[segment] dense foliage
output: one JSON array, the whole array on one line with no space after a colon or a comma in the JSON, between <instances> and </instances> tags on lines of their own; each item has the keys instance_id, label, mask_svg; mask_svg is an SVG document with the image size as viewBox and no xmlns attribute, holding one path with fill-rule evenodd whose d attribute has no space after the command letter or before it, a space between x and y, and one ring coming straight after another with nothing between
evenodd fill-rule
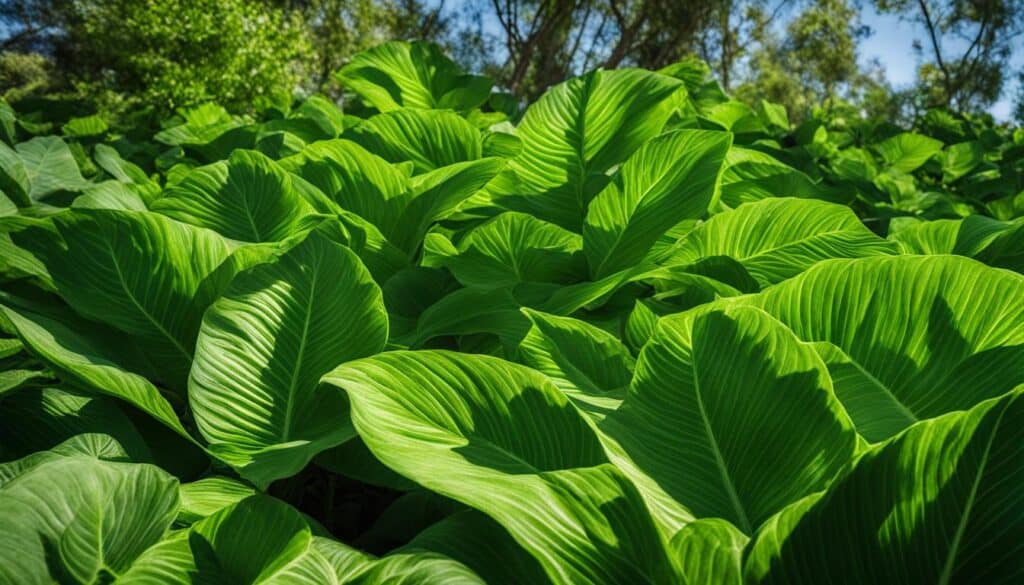
<instances>
[{"instance_id":1,"label":"dense foliage","mask_svg":"<svg viewBox=\"0 0 1024 585\"><path fill-rule=\"evenodd\" d=\"M66 119L0 107L0 532L0 583L943 583L1019 583L1024 515L1024 132L933 109L913 131L833 112L792 126L781 106L762 101L756 109L729 98L696 59L658 70L598 70L557 85L524 109L482 77L466 73L431 44L393 42L362 53L337 74L353 97L345 111L320 96L244 119L213 103L183 110L152 137L117 133L95 116Z\"/></svg>"},{"instance_id":2,"label":"dense foliage","mask_svg":"<svg viewBox=\"0 0 1024 585\"><path fill-rule=\"evenodd\" d=\"M105 112L171 111L175 108L215 100L234 110L250 109L255 100L290 100L294 89L306 75L298 64L312 53L300 19L246 0L162 0L158 2L140 2L133 0L105 0L101 2L44 2L50 15L37 25L41 31L60 31L46 46L55 66L41 90L69 92L92 101ZM43 82L39 73L25 80L0 67L0 87L13 89L12 99L32 91L23 84ZM3 53L10 58L18 53Z\"/></svg>"}]
</instances>

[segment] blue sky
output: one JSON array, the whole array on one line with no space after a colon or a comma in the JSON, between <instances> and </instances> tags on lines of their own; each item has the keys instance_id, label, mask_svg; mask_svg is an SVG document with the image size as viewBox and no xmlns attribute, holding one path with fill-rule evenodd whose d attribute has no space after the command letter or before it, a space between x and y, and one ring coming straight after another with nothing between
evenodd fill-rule
<instances>
[{"instance_id":1,"label":"blue sky","mask_svg":"<svg viewBox=\"0 0 1024 585\"><path fill-rule=\"evenodd\" d=\"M912 48L913 39L926 40L924 28L889 14L881 15L874 10L872 3L868 2L863 6L861 14L863 23L871 27L875 33L860 42L860 59L865 63L876 57L883 65L889 80L895 87L906 86L913 82L919 60ZM1015 74L1024 67L1024 38L1012 57L1011 70L1011 77L1005 85L1002 98L989 110L998 120L1007 120L1011 114L1016 83Z\"/></svg>"}]
</instances>

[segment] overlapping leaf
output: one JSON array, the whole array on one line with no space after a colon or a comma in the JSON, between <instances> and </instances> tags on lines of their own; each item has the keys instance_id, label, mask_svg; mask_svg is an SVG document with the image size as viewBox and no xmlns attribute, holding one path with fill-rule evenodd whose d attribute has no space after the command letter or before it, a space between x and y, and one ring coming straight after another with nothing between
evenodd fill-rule
<instances>
[{"instance_id":1,"label":"overlapping leaf","mask_svg":"<svg viewBox=\"0 0 1024 585\"><path fill-rule=\"evenodd\" d=\"M674 568L665 553L661 538L632 484L608 462L595 431L549 380L536 372L492 358L431 351L393 352L343 365L326 376L325 381L346 391L352 404L352 422L373 453L390 467L426 487L481 510L499 522L522 547L533 554L552 581L584 583L629 582L659 582L673 579ZM417 387L415 394L402 391L407 387Z\"/></svg>"},{"instance_id":2,"label":"overlapping leaf","mask_svg":"<svg viewBox=\"0 0 1024 585\"><path fill-rule=\"evenodd\" d=\"M1016 583L1024 574L1018 551L1024 526L1024 498L1017 486L1024 475L1021 421L1024 411L1022 393L1019 389L1003 397L982 402L973 409L922 422L862 456L850 473L824 494L817 495L786 510L770 522L758 536L747 563L747 581L758 583L820 583L909 582L956 583L961 582Z\"/></svg>"},{"instance_id":3,"label":"overlapping leaf","mask_svg":"<svg viewBox=\"0 0 1024 585\"><path fill-rule=\"evenodd\" d=\"M157 379L176 390L182 390L192 362L194 345L202 314L219 291L216 283L207 280L229 255L229 244L214 232L182 224L152 213L99 210L77 210L60 213L45 223L12 234L13 240L41 260L62 297L78 314L108 325L130 336L144 347Z\"/></svg>"},{"instance_id":4,"label":"overlapping leaf","mask_svg":"<svg viewBox=\"0 0 1024 585\"><path fill-rule=\"evenodd\" d=\"M489 188L498 203L576 231L581 228L588 204L607 182L606 172L626 159L646 141L660 132L675 106L673 97L679 95L683 84L676 79L640 70L628 69L612 71L597 71L555 86L529 107L517 129L517 134L523 143L521 154L510 161L509 169Z\"/></svg>"},{"instance_id":5,"label":"overlapping leaf","mask_svg":"<svg viewBox=\"0 0 1024 585\"><path fill-rule=\"evenodd\" d=\"M383 112L404 108L469 110L482 104L490 94L492 81L484 77L466 74L435 45L429 43L393 41L360 53L338 73L338 79L372 105Z\"/></svg>"},{"instance_id":6,"label":"overlapping leaf","mask_svg":"<svg viewBox=\"0 0 1024 585\"><path fill-rule=\"evenodd\" d=\"M788 329L759 309L741 308L696 315L690 314L663 319L655 336L645 347L623 406L603 421L602 428L626 452L619 464L632 472L657 509L665 509L666 523L686 521L673 509L678 502L698 517L725 518L750 536L763 521L790 503L825 486L853 455L858 440L851 421L834 395L827 369L812 347L799 341ZM798 425L801 433L791 432Z\"/></svg>"},{"instance_id":7,"label":"overlapping leaf","mask_svg":"<svg viewBox=\"0 0 1024 585\"><path fill-rule=\"evenodd\" d=\"M270 242L283 240L292 233L303 216L312 212L312 208L293 187L291 177L274 162L261 154L252 151L236 150L229 159L194 170L182 181L167 190L151 206L152 210L182 222L211 229L228 238L249 242Z\"/></svg>"},{"instance_id":8,"label":"overlapping leaf","mask_svg":"<svg viewBox=\"0 0 1024 585\"><path fill-rule=\"evenodd\" d=\"M1024 303L1024 277L1014 273L993 269L971 260L952 256L900 256L821 262L803 274L757 295L728 300L724 303L756 305L776 317L804 341L829 342L846 354L833 362L863 372L858 376L839 375L839 380L856 380L849 388L839 383L834 390L859 429L871 440L882 440L916 421L967 408L1008 391L1024 381L1024 372L1018 356L1024 351ZM881 420L890 421L883 430L876 422Z\"/></svg>"},{"instance_id":9,"label":"overlapping leaf","mask_svg":"<svg viewBox=\"0 0 1024 585\"><path fill-rule=\"evenodd\" d=\"M678 131L649 141L626 161L609 184L590 202L583 230L585 252L589 263L591 276L595 280L637 264L661 235L685 219L697 219L704 215L715 196L722 164L731 142L730 134L701 131Z\"/></svg>"},{"instance_id":10,"label":"overlapping leaf","mask_svg":"<svg viewBox=\"0 0 1024 585\"><path fill-rule=\"evenodd\" d=\"M736 209L716 215L689 233L677 243L664 264L691 264L703 258L726 256L735 260L762 286L774 284L800 273L820 261L833 258L849 258L893 254L895 246L870 232L847 207L814 200L776 198L742 205Z\"/></svg>"},{"instance_id":11,"label":"overlapping leaf","mask_svg":"<svg viewBox=\"0 0 1024 585\"><path fill-rule=\"evenodd\" d=\"M296 473L317 452L352 437L343 397L334 392L318 392L319 379L340 362L371 355L383 349L387 336L387 319L380 291L354 253L316 232L275 260L238 274L224 294L206 313L197 341L197 355L189 378L189 399L199 428L213 451L259 485Z\"/></svg>"},{"instance_id":12,"label":"overlapping leaf","mask_svg":"<svg viewBox=\"0 0 1024 585\"><path fill-rule=\"evenodd\" d=\"M68 455L42 463L0 487L0 518L5 528L0 534L0 579L12 583L51 583L58 580L87 583L111 578L125 572L146 549L159 541L170 526L178 507L177 481L155 466L104 462L88 455Z\"/></svg>"}]
</instances>

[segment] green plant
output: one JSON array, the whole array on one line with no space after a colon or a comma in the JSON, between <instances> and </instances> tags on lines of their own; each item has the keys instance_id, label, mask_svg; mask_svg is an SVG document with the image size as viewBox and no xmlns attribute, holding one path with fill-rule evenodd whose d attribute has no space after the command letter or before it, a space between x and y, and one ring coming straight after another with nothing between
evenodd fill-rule
<instances>
[{"instance_id":1,"label":"green plant","mask_svg":"<svg viewBox=\"0 0 1024 585\"><path fill-rule=\"evenodd\" d=\"M656 71L601 69L552 88L514 120L492 107L491 81L462 71L434 46L392 42L359 55L337 77L362 104L357 118L321 97L239 118L215 103L181 110L153 137L119 135L98 118L82 116L44 128L8 106L0 114L0 526L0 582L485 583L1015 583L1023 577L1017 551L1024 528L1024 219L1021 132L936 110L912 131L829 111L792 128L783 108L765 101L756 109L729 98L694 60Z\"/></svg>"}]
</instances>

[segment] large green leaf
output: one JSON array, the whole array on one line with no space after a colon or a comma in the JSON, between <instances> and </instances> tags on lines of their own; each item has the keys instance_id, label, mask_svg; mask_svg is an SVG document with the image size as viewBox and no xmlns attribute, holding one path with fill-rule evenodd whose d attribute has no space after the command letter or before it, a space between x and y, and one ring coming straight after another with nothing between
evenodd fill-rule
<instances>
[{"instance_id":1,"label":"large green leaf","mask_svg":"<svg viewBox=\"0 0 1024 585\"><path fill-rule=\"evenodd\" d=\"M184 523L193 523L209 516L254 494L255 490L250 486L240 481L224 477L212 476L189 483L180 485L180 498L181 502L177 520Z\"/></svg>"},{"instance_id":2,"label":"large green leaf","mask_svg":"<svg viewBox=\"0 0 1024 585\"><path fill-rule=\"evenodd\" d=\"M334 241L343 244L356 253L377 282L385 282L403 268L408 267L409 257L386 239L376 226L356 214L338 209L333 213L325 215L317 214L306 216L298 228L299 233L312 228L321 231Z\"/></svg>"},{"instance_id":3,"label":"large green leaf","mask_svg":"<svg viewBox=\"0 0 1024 585\"><path fill-rule=\"evenodd\" d=\"M196 145L207 144L223 133L240 125L242 120L229 114L225 108L213 103L206 103L190 108L179 109L176 118L179 124L165 128L154 136L155 141L171 145Z\"/></svg>"},{"instance_id":4,"label":"large green leaf","mask_svg":"<svg viewBox=\"0 0 1024 585\"><path fill-rule=\"evenodd\" d=\"M302 217L314 211L293 188L291 176L273 161L256 151L236 150L227 161L222 161L191 171L185 179L166 190L151 206L152 210L183 222L214 230L231 239L250 242L269 242L282 240L293 233Z\"/></svg>"},{"instance_id":5,"label":"large green leaf","mask_svg":"<svg viewBox=\"0 0 1024 585\"><path fill-rule=\"evenodd\" d=\"M435 45L430 43L393 41L356 54L349 63L338 72L337 77L345 87L354 91L378 110L385 112L405 108L469 110L482 104L490 94L492 83L488 78L466 74Z\"/></svg>"},{"instance_id":6,"label":"large green leaf","mask_svg":"<svg viewBox=\"0 0 1024 585\"><path fill-rule=\"evenodd\" d=\"M781 162L769 154L755 150L733 146L727 155L721 183L721 199L725 204L735 207L744 203L774 197L819 197L823 191L807 175Z\"/></svg>"},{"instance_id":7,"label":"large green leaf","mask_svg":"<svg viewBox=\"0 0 1024 585\"><path fill-rule=\"evenodd\" d=\"M289 114L288 119L314 122L319 128L322 138L335 138L345 127L344 115L340 105L333 100L321 95L311 95L301 105Z\"/></svg>"},{"instance_id":8,"label":"large green leaf","mask_svg":"<svg viewBox=\"0 0 1024 585\"><path fill-rule=\"evenodd\" d=\"M642 348L653 335L656 329L657 323L660 316L656 310L656 302L648 300L637 300L623 326L622 339L624 343L628 345L633 354L639 354Z\"/></svg>"},{"instance_id":9,"label":"large green leaf","mask_svg":"<svg viewBox=\"0 0 1024 585\"><path fill-rule=\"evenodd\" d=\"M437 336L489 333L504 338L522 337L529 325L518 309L528 307L555 315L570 315L582 309L595 310L600 308L628 285L641 281L653 285L659 292L657 297L678 297L681 302L674 306L674 312L723 297L739 296L743 292L725 281L733 278L745 281L743 290L757 290L757 285L739 264L727 258L716 257L695 264L661 267L648 263L639 264L596 281L587 281L566 285L552 283L526 282L516 286L491 286L484 278L479 281L480 285L454 291L438 300L420 313L416 325L416 331L410 331L408 323L399 343L415 346ZM444 263L433 254L456 253L448 243L432 234L427 243L427 264Z\"/></svg>"},{"instance_id":10,"label":"large green leaf","mask_svg":"<svg viewBox=\"0 0 1024 585\"><path fill-rule=\"evenodd\" d=\"M461 203L479 191L504 165L504 160L493 157L449 165L409 179L407 171L391 165L352 142L339 140L314 144L301 153L282 161L282 166L295 172L330 196L341 209L353 212L376 226L384 237L409 255L417 248L431 225L453 213Z\"/></svg>"},{"instance_id":11,"label":"large green leaf","mask_svg":"<svg viewBox=\"0 0 1024 585\"><path fill-rule=\"evenodd\" d=\"M676 244L664 264L691 264L707 257L727 256L739 262L762 287L775 284L802 272L819 261L834 258L852 258L895 253L895 246L869 231L848 207L819 201L787 198L775 198L742 205L733 210L716 215L692 231Z\"/></svg>"},{"instance_id":12,"label":"large green leaf","mask_svg":"<svg viewBox=\"0 0 1024 585\"><path fill-rule=\"evenodd\" d=\"M525 336L515 345L514 353L516 360L548 376L562 392L581 410L599 418L619 407L632 377L634 361L626 348L614 335L578 319L551 315L523 308L523 313L529 318L531 325Z\"/></svg>"},{"instance_id":13,"label":"large green leaf","mask_svg":"<svg viewBox=\"0 0 1024 585\"><path fill-rule=\"evenodd\" d=\"M373 116L346 133L345 137L357 142L370 151L393 163L411 161L418 174L456 163L479 159L482 154L482 142L480 132L462 117L453 112L410 109L401 109Z\"/></svg>"},{"instance_id":14,"label":"large green leaf","mask_svg":"<svg viewBox=\"0 0 1024 585\"><path fill-rule=\"evenodd\" d=\"M35 467L0 488L0 523L5 527L0 533L0 581L23 584L63 582L90 583L105 581L127 570L139 555L162 538L174 519L178 505L177 480L155 466L108 462L86 455L70 455L50 460Z\"/></svg>"},{"instance_id":15,"label":"large green leaf","mask_svg":"<svg viewBox=\"0 0 1024 585\"><path fill-rule=\"evenodd\" d=\"M321 583L332 585L338 583L333 565L316 545L308 525L299 513L284 503L265 496L252 496L222 509L193 525L191 529L173 534L144 553L130 570L121 576L117 583L171 583L185 585L197 583L297 584L304 583Z\"/></svg>"},{"instance_id":16,"label":"large green leaf","mask_svg":"<svg viewBox=\"0 0 1024 585\"><path fill-rule=\"evenodd\" d=\"M941 141L918 134L908 132L899 134L874 145L874 149L878 152L889 169L904 173L910 173L922 165L941 150L944 145Z\"/></svg>"},{"instance_id":17,"label":"large green leaf","mask_svg":"<svg viewBox=\"0 0 1024 585\"><path fill-rule=\"evenodd\" d=\"M495 519L539 562L551 580L559 583L670 582L676 579L661 538L634 487L609 463L594 429L559 390L540 373L494 358L437 351L415 352L390 352L343 365L326 376L325 381L348 392L354 425L373 453L388 466L427 488L478 509Z\"/></svg>"},{"instance_id":18,"label":"large green leaf","mask_svg":"<svg viewBox=\"0 0 1024 585\"><path fill-rule=\"evenodd\" d=\"M101 136L109 130L109 126L105 119L99 115L95 114L90 116L76 117L72 118L65 123L61 129L65 136L78 138L97 137Z\"/></svg>"},{"instance_id":19,"label":"large green leaf","mask_svg":"<svg viewBox=\"0 0 1024 585\"><path fill-rule=\"evenodd\" d=\"M540 282L570 284L584 279L586 275L585 261L582 252L583 242L579 235L526 214L515 212L505 212L475 228L463 237L456 246L440 233L429 234L424 244L424 266L446 266L463 285L485 288L509 287L524 282Z\"/></svg>"},{"instance_id":20,"label":"large green leaf","mask_svg":"<svg viewBox=\"0 0 1024 585\"><path fill-rule=\"evenodd\" d=\"M202 284L228 256L230 246L215 232L176 222L154 213L83 209L56 214L45 224L13 233L12 238L17 245L27 249L42 261L53 280L60 295L77 313L126 333L146 351L160 381L176 390L184 388L202 315L217 291Z\"/></svg>"},{"instance_id":21,"label":"large green leaf","mask_svg":"<svg viewBox=\"0 0 1024 585\"><path fill-rule=\"evenodd\" d=\"M14 328L28 350L64 380L81 388L116 397L134 405L184 436L188 435L167 399L145 376L137 373L149 371L148 359L138 347L125 340L123 335L105 325L85 320L65 308L37 303L26 303L7 296L0 305L0 312Z\"/></svg>"},{"instance_id":22,"label":"large green leaf","mask_svg":"<svg viewBox=\"0 0 1024 585\"><path fill-rule=\"evenodd\" d=\"M73 200L70 207L75 208L110 209L129 211L147 211L146 203L139 194L130 187L118 181L111 180L95 184L84 190L82 194Z\"/></svg>"},{"instance_id":23,"label":"large green leaf","mask_svg":"<svg viewBox=\"0 0 1024 585\"><path fill-rule=\"evenodd\" d=\"M7 456L24 456L53 449L59 444L81 435L88 436L100 434L109 436L135 462L153 462L152 452L134 424L117 401L107 396L74 392L64 388L45 386L32 388L23 388L13 395L5 397L0 412L0 440Z\"/></svg>"},{"instance_id":24,"label":"large green leaf","mask_svg":"<svg viewBox=\"0 0 1024 585\"><path fill-rule=\"evenodd\" d=\"M12 199L12 197L2 193L3 186L0 184L0 217L15 215L18 211L18 207Z\"/></svg>"},{"instance_id":25,"label":"large green leaf","mask_svg":"<svg viewBox=\"0 0 1024 585\"><path fill-rule=\"evenodd\" d=\"M1024 220L1002 221L979 215L974 215L958 220L940 220L906 223L894 223L889 236L898 242L906 253L919 254L954 254L974 258L992 266L1005 268L1024 273Z\"/></svg>"},{"instance_id":26,"label":"large green leaf","mask_svg":"<svg viewBox=\"0 0 1024 585\"><path fill-rule=\"evenodd\" d=\"M13 392L22 388L42 382L48 381L51 377L47 372L41 370L17 368L11 368L0 371L0 396Z\"/></svg>"},{"instance_id":27,"label":"large green leaf","mask_svg":"<svg viewBox=\"0 0 1024 585\"><path fill-rule=\"evenodd\" d=\"M281 160L279 164L286 170L298 175L327 195L343 209L354 213L376 225L380 230L389 233L406 202L403 196L406 190L408 173L373 154L357 144L347 140L331 140L311 144L299 153Z\"/></svg>"},{"instance_id":28,"label":"large green leaf","mask_svg":"<svg viewBox=\"0 0 1024 585\"><path fill-rule=\"evenodd\" d=\"M440 554L426 551L415 551L409 552L395 551L380 559L376 559L338 542L325 538L314 537L314 546L331 563L339 583L355 585L432 585L438 583L457 585L482 585L486 583L472 569L457 561Z\"/></svg>"},{"instance_id":29,"label":"large green leaf","mask_svg":"<svg viewBox=\"0 0 1024 585\"><path fill-rule=\"evenodd\" d=\"M966 175L985 161L985 150L980 141L971 141L948 145L940 157L943 174L944 182L952 182Z\"/></svg>"},{"instance_id":30,"label":"large green leaf","mask_svg":"<svg viewBox=\"0 0 1024 585\"><path fill-rule=\"evenodd\" d=\"M575 231L580 231L589 201L607 184L606 171L621 163L646 141L660 133L676 105L675 96L684 96L683 83L670 77L637 69L624 69L612 71L598 70L555 86L528 108L516 132L523 143L521 154L510 162L509 168L489 189L500 205L529 213Z\"/></svg>"},{"instance_id":31,"label":"large green leaf","mask_svg":"<svg viewBox=\"0 0 1024 585\"><path fill-rule=\"evenodd\" d=\"M43 199L50 195L60 191L78 191L89 185L82 176L77 163L71 151L61 138L54 136L40 136L17 145L16 150L24 165L28 196L35 201Z\"/></svg>"},{"instance_id":32,"label":"large green leaf","mask_svg":"<svg viewBox=\"0 0 1024 585\"><path fill-rule=\"evenodd\" d=\"M754 110L748 104L732 99L711 105L706 105L700 108L700 119L702 127L717 127L738 134L752 134L759 135L767 132L767 128Z\"/></svg>"},{"instance_id":33,"label":"large green leaf","mask_svg":"<svg viewBox=\"0 0 1024 585\"><path fill-rule=\"evenodd\" d=\"M451 216L460 205L479 191L505 167L505 161L497 156L449 165L415 177L410 181L409 190L403 198L403 207L391 229L382 229L383 233L400 248L411 253L418 248L432 224Z\"/></svg>"},{"instance_id":34,"label":"large green leaf","mask_svg":"<svg viewBox=\"0 0 1024 585\"><path fill-rule=\"evenodd\" d=\"M298 512L283 502L261 495L250 497L220 511L194 525L189 538L195 569L202 582L243 583L332 583L334 574L330 563L314 546L310 528Z\"/></svg>"},{"instance_id":35,"label":"large green leaf","mask_svg":"<svg viewBox=\"0 0 1024 585\"><path fill-rule=\"evenodd\" d=\"M20 207L30 206L33 202L29 195L30 187L27 171L24 162L15 150L6 144L0 142L0 190L16 205Z\"/></svg>"},{"instance_id":36,"label":"large green leaf","mask_svg":"<svg viewBox=\"0 0 1024 585\"><path fill-rule=\"evenodd\" d=\"M859 402L870 407L849 411L858 428L870 427L876 419L911 422L971 407L983 400L1005 393L1024 381L1024 276L991 268L971 260L953 256L898 256L821 262L802 274L756 295L723 300L719 303L757 305L780 320L803 340L829 342L844 352L850 366L862 371L853 389L835 388L845 403L859 392L870 391L878 396L856 396ZM863 384L866 375L873 383Z\"/></svg>"},{"instance_id":37,"label":"large green leaf","mask_svg":"<svg viewBox=\"0 0 1024 585\"><path fill-rule=\"evenodd\" d=\"M750 536L763 521L790 503L825 486L852 456L858 440L852 423L834 395L827 368L812 347L799 341L789 330L762 311L749 307L698 315L689 314L661 319L655 335L643 350L630 389L621 407L602 422L602 429L620 445L628 458L619 463L632 471L657 508L672 509L666 497L687 507L695 516L726 518ZM668 525L686 520L667 516Z\"/></svg>"},{"instance_id":38,"label":"large green leaf","mask_svg":"<svg viewBox=\"0 0 1024 585\"><path fill-rule=\"evenodd\" d=\"M135 164L122 158L119 152L112 147L104 144L96 144L93 152L96 164L104 171L119 182L132 188L148 204L160 194L160 185L150 178L142 168Z\"/></svg>"},{"instance_id":39,"label":"large green leaf","mask_svg":"<svg viewBox=\"0 0 1024 585\"><path fill-rule=\"evenodd\" d=\"M86 456L105 461L129 461L129 456L118 442L109 435L97 433L75 435L49 449L35 452L19 459L0 464L0 488L19 476L45 463L71 456Z\"/></svg>"},{"instance_id":40,"label":"large green leaf","mask_svg":"<svg viewBox=\"0 0 1024 585\"><path fill-rule=\"evenodd\" d=\"M389 329L392 336L396 337L410 333L422 313L446 295L459 288L459 284L446 270L419 266L404 268L382 284L382 290L389 313Z\"/></svg>"},{"instance_id":41,"label":"large green leaf","mask_svg":"<svg viewBox=\"0 0 1024 585\"><path fill-rule=\"evenodd\" d=\"M664 135L646 143L624 163L607 187L598 194L590 204L583 230L585 252L589 263L591 276L595 280L636 264L644 257L658 238L673 226L686 219L694 219L703 216L714 198L724 157L731 144L731 134L698 130L683 130Z\"/></svg>"},{"instance_id":42,"label":"large green leaf","mask_svg":"<svg viewBox=\"0 0 1024 585\"><path fill-rule=\"evenodd\" d=\"M233 150L240 148L254 148L259 127L255 125L247 124L245 118L233 116L222 106L210 102L195 107L179 110L176 119L183 123L163 129L153 136L154 140L166 144L179 146L187 150L189 155L196 154L201 161L213 162L227 158Z\"/></svg>"},{"instance_id":43,"label":"large green leaf","mask_svg":"<svg viewBox=\"0 0 1024 585\"><path fill-rule=\"evenodd\" d=\"M357 573L351 581L352 585L431 585L435 583L442 583L456 585L484 585L484 581L472 570L459 562L441 556L428 553L402 554L397 552L375 562L365 570Z\"/></svg>"},{"instance_id":44,"label":"large green leaf","mask_svg":"<svg viewBox=\"0 0 1024 585\"><path fill-rule=\"evenodd\" d=\"M189 544L189 531L181 530L170 534L163 540L146 550L137 558L135 563L113 583L119 584L144 585L192 585L204 582L197 573Z\"/></svg>"},{"instance_id":45,"label":"large green leaf","mask_svg":"<svg viewBox=\"0 0 1024 585\"><path fill-rule=\"evenodd\" d=\"M780 514L759 535L746 563L748 582L797 584L806 583L984 583L993 585L1019 583L1024 577L1019 548L1024 537L1024 493L1019 489L1024 477L1024 392L1019 389L999 399L988 400L969 410L918 423L902 434L864 454L850 473L819 497L809 499Z\"/></svg>"},{"instance_id":46,"label":"large green leaf","mask_svg":"<svg viewBox=\"0 0 1024 585\"><path fill-rule=\"evenodd\" d=\"M153 579L152 583L232 583L290 585L313 583L331 585L342 584L383 585L450 583L479 585L483 582L467 567L439 554L422 552L395 553L379 560L326 537L314 536L307 522L299 512L282 502L266 496L258 495L247 498L221 510L194 525L185 538L171 538L150 550L123 579L125 583L135 583L144 577Z\"/></svg>"},{"instance_id":47,"label":"large green leaf","mask_svg":"<svg viewBox=\"0 0 1024 585\"><path fill-rule=\"evenodd\" d=\"M520 338L529 326L528 320L519 310L519 304L507 289L487 289L470 287L456 290L440 299L422 312L418 318L415 327L400 338L393 340L398 344L410 347L418 347L435 337L445 335L464 335L478 333L493 334L500 338Z\"/></svg>"},{"instance_id":48,"label":"large green leaf","mask_svg":"<svg viewBox=\"0 0 1024 585\"><path fill-rule=\"evenodd\" d=\"M387 339L387 319L381 292L353 252L315 232L277 259L240 273L204 317L189 385L189 399L199 428L215 453L259 485L297 473L317 452L352 437L343 396L335 392L318 392L319 379L339 363L381 352Z\"/></svg>"},{"instance_id":49,"label":"large green leaf","mask_svg":"<svg viewBox=\"0 0 1024 585\"><path fill-rule=\"evenodd\" d=\"M34 285L46 291L54 291L55 287L43 263L29 251L16 245L12 240L11 233L38 224L37 219L18 214L0 218L0 277L6 281L21 279L27 279Z\"/></svg>"},{"instance_id":50,"label":"large green leaf","mask_svg":"<svg viewBox=\"0 0 1024 585\"><path fill-rule=\"evenodd\" d=\"M833 382L836 395L857 426L858 433L869 441L874 442L883 440L896 434L903 429L917 421L918 417L899 401L888 386L876 378L862 366L846 354L843 350L828 342L815 342L814 348L825 363Z\"/></svg>"}]
</instances>

